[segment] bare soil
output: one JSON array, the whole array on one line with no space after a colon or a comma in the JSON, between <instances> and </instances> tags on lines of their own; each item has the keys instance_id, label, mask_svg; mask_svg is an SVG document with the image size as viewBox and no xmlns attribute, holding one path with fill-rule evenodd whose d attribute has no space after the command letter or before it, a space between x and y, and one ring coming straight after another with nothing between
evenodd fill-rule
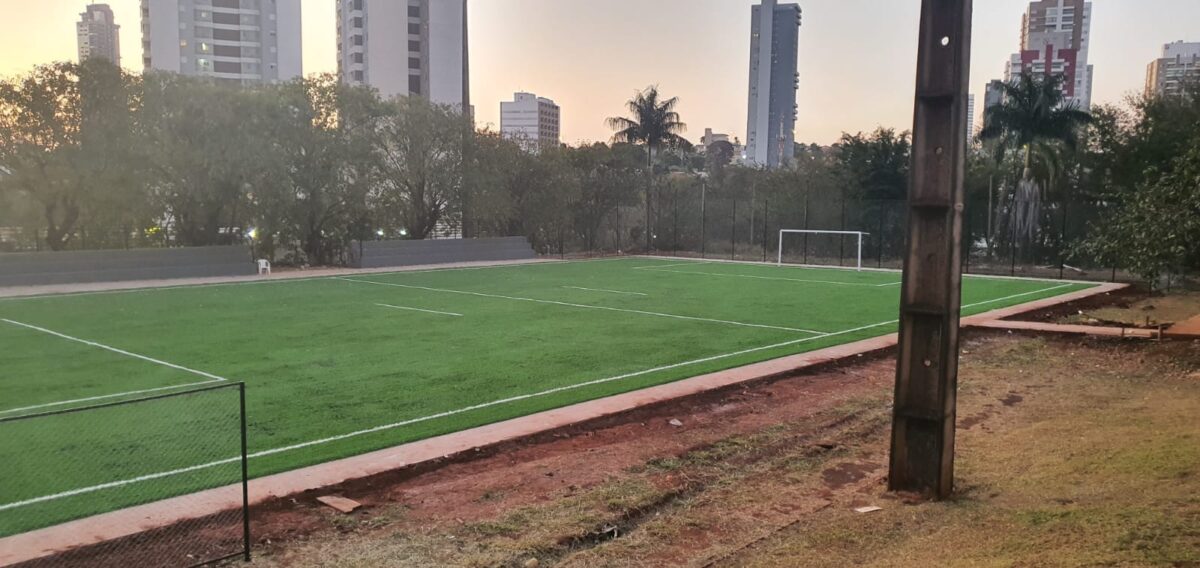
<instances>
[{"instance_id":1,"label":"bare soil","mask_svg":"<svg viewBox=\"0 0 1200 568\"><path fill-rule=\"evenodd\" d=\"M955 500L919 504L885 492L893 364L885 354L740 389L704 395L553 433L532 441L479 452L478 458L371 478L329 491L365 504L351 515L317 504L318 493L300 495L254 511L255 564L263 566L641 566L1048 565L1199 565L1200 549L1200 344L1027 337L993 332L971 332L962 345ZM854 507L881 506L876 512L854 513Z\"/></svg>"}]
</instances>

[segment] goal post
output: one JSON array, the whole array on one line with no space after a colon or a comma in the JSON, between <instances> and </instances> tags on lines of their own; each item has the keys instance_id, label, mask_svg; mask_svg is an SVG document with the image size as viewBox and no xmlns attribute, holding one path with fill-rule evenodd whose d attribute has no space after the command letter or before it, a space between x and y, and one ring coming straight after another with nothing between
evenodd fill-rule
<instances>
[{"instance_id":1,"label":"goal post","mask_svg":"<svg viewBox=\"0 0 1200 568\"><path fill-rule=\"evenodd\" d=\"M777 259L777 265L782 266L784 257L785 236L789 234L816 235L824 235L835 236L839 238L845 238L850 237L855 239L855 269L860 271L863 267L862 261L863 257L864 238L871 233L856 231L828 230L820 230L780 229L778 238Z\"/></svg>"}]
</instances>

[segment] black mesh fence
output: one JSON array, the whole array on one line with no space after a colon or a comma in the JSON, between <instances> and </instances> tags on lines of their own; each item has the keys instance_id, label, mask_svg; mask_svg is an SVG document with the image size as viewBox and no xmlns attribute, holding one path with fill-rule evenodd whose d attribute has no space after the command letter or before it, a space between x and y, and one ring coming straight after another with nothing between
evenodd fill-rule
<instances>
[{"instance_id":1,"label":"black mesh fence","mask_svg":"<svg viewBox=\"0 0 1200 568\"><path fill-rule=\"evenodd\" d=\"M861 254L863 267L900 269L906 244L907 201L901 199L883 200L861 199L842 191L806 191L802 188L780 195L756 194L752 191L717 191L698 183L668 187L656 193L652 201L649 245L645 235L646 218L644 206L626 206L610 217L591 244L571 227L554 231L552 241L537 251L541 254L583 256L621 252L644 252L692 257L747 261L773 261L779 258L780 230L864 232ZM1034 220L1024 232L1015 231L1009 204L989 201L986 196L966 202L964 213L964 270L969 273L1088 280L1127 280L1132 277L1120 269L1076 252L1077 244L1086 238L1091 227L1112 209L1109 203L1080 199L1042 202L1029 215ZM859 252L856 235L816 234L787 234L783 239L783 262L848 267L857 265Z\"/></svg>"},{"instance_id":2,"label":"black mesh fence","mask_svg":"<svg viewBox=\"0 0 1200 568\"><path fill-rule=\"evenodd\" d=\"M211 387L43 413L4 417L0 422L0 542L7 560L21 566L108 566L171 567L200 565L230 558L249 557L249 529L246 504L244 384L222 383ZM107 539L96 544L59 551L57 543L70 543L97 532Z\"/></svg>"}]
</instances>

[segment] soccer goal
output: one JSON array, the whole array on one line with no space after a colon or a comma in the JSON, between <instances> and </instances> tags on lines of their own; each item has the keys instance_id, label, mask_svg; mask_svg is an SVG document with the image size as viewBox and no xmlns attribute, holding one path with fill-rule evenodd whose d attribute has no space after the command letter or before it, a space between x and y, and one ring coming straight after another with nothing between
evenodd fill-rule
<instances>
[{"instance_id":1,"label":"soccer goal","mask_svg":"<svg viewBox=\"0 0 1200 568\"><path fill-rule=\"evenodd\" d=\"M871 233L855 231L812 230L783 229L779 230L779 242L777 252L777 264L782 265L786 262L808 265L853 266L857 271L862 269L864 238Z\"/></svg>"}]
</instances>

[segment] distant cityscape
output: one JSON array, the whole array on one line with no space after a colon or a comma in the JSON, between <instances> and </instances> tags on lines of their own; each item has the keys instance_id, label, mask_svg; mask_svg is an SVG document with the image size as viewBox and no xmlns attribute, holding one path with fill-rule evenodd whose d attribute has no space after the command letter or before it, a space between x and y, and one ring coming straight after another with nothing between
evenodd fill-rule
<instances>
[{"instance_id":1,"label":"distant cityscape","mask_svg":"<svg viewBox=\"0 0 1200 568\"><path fill-rule=\"evenodd\" d=\"M416 96L471 112L467 0L337 0L337 72L343 83L374 87L385 97ZM212 78L218 81L244 85L289 80L303 75L301 0L141 0L142 68ZM799 4L764 0L751 8L746 141L706 128L696 148L701 154L718 141L732 145L733 161L747 165L772 168L787 164L795 153L799 84L798 53L802 14ZM982 99L983 111L1003 102L1002 84L1023 73L1062 75L1065 100L1085 110L1090 109L1096 68L1089 60L1093 3L1086 0L1034 0L1022 15L1018 48L1004 64L1002 76L989 82ZM512 101L501 101L500 133L533 153L561 143L561 108L550 98L527 92L515 92ZM1187 81L1200 78L1200 42L1178 41L1164 44L1160 56L1147 64L1144 96L1176 96ZM104 58L120 65L119 26L108 4L89 4L76 23L79 59ZM968 97L967 139L970 143L981 124L976 124L976 96Z\"/></svg>"}]
</instances>

